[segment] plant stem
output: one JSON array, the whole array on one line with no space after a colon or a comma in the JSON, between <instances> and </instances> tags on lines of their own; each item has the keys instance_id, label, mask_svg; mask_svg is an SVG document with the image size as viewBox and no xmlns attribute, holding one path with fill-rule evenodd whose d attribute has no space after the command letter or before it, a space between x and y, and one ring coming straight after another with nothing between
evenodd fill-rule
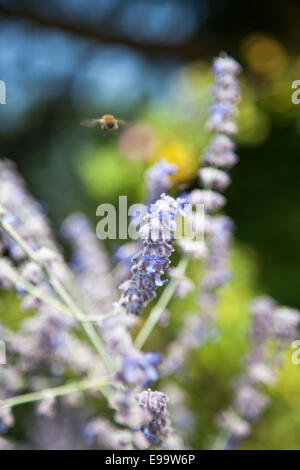
<instances>
[{"instance_id":1,"label":"plant stem","mask_svg":"<svg viewBox=\"0 0 300 470\"><path fill-rule=\"evenodd\" d=\"M82 320L85 315L77 306L62 284L60 282L50 275L49 276L49 281L54 289L62 300L63 300L73 314L75 318L79 321L83 329L87 335L105 364L109 372L113 373L114 369L111 359L106 352L105 347L97 331L91 323L87 322L83 322Z\"/></svg>"},{"instance_id":2,"label":"plant stem","mask_svg":"<svg viewBox=\"0 0 300 470\"><path fill-rule=\"evenodd\" d=\"M151 311L148 317L136 338L134 344L137 349L141 349L145 343L168 304L173 295L180 279L174 277L170 282L163 292L154 308ZM188 256L183 256L181 260L178 264L176 269L180 270L184 274L188 264L189 260Z\"/></svg>"},{"instance_id":3,"label":"plant stem","mask_svg":"<svg viewBox=\"0 0 300 470\"><path fill-rule=\"evenodd\" d=\"M83 329L103 361L108 371L112 373L114 370L113 364L111 359L106 352L104 345L97 331L91 323L85 322L81 322L85 315L78 307L63 285L53 276L37 258L35 253L23 238L16 232L14 228L1 217L0 218L0 225L6 232L23 250L28 257L30 259L39 266L44 273L50 284L58 296L69 309L72 314L80 323Z\"/></svg>"},{"instance_id":4,"label":"plant stem","mask_svg":"<svg viewBox=\"0 0 300 470\"><path fill-rule=\"evenodd\" d=\"M16 288L20 287L30 294L36 298L67 315L72 316L72 315L69 309L55 298L43 292L42 290L28 282L20 276L12 269L11 270L9 266L5 266L5 273L3 272L6 278L10 280L14 284ZM0 272L1 270L1 261L0 263Z\"/></svg>"},{"instance_id":5,"label":"plant stem","mask_svg":"<svg viewBox=\"0 0 300 470\"><path fill-rule=\"evenodd\" d=\"M0 410L4 408L11 408L23 404L38 401L49 398L53 398L65 395L83 391L90 389L94 389L97 390L109 385L108 379L101 378L103 379L96 378L98 379L92 378L94 379L87 379L75 382L53 388L46 389L36 392L29 393L9 398L4 400L0 402Z\"/></svg>"},{"instance_id":6,"label":"plant stem","mask_svg":"<svg viewBox=\"0 0 300 470\"><path fill-rule=\"evenodd\" d=\"M29 294L46 304L69 316L73 316L71 312L67 306L59 301L53 296L49 295L42 291L39 287L32 284L17 274L16 270L5 264L5 271L3 270L3 275L13 283L16 288L20 287ZM94 322L100 324L109 318L114 315L110 313L99 317L99 315L85 315L80 318L78 316L78 321L83 322ZM1 259L0 261L0 274L1 272Z\"/></svg>"}]
</instances>

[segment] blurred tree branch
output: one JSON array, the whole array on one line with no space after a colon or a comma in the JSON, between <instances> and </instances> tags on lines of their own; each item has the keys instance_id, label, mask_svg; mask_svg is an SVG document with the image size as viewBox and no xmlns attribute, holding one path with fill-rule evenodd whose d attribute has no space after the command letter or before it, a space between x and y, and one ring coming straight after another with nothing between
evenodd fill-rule
<instances>
[{"instance_id":1,"label":"blurred tree branch","mask_svg":"<svg viewBox=\"0 0 300 470\"><path fill-rule=\"evenodd\" d=\"M211 41L206 41L205 38L194 38L182 44L171 45L160 43L145 43L121 36L115 35L106 30L96 30L91 27L80 24L70 23L61 18L52 18L43 14L42 12L27 8L15 8L6 5L0 4L0 17L27 21L35 23L40 26L56 29L63 32L73 34L79 37L107 44L115 44L127 46L152 56L166 54L169 56L185 60L195 60L202 56L204 51L208 54L208 44L210 50L214 50ZM206 45L204 50L203 44Z\"/></svg>"}]
</instances>

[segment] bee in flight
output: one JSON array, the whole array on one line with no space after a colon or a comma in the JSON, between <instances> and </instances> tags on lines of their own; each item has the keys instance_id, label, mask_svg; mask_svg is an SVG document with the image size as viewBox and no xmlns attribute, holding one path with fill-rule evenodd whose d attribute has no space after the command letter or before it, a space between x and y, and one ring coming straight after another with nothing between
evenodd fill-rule
<instances>
[{"instance_id":1,"label":"bee in flight","mask_svg":"<svg viewBox=\"0 0 300 470\"><path fill-rule=\"evenodd\" d=\"M100 118L92 119L81 121L81 125L89 127L93 127L99 124L104 132L105 133L108 131L114 130L115 135L121 123L122 126L126 122L120 119L116 119L113 115L105 114Z\"/></svg>"}]
</instances>

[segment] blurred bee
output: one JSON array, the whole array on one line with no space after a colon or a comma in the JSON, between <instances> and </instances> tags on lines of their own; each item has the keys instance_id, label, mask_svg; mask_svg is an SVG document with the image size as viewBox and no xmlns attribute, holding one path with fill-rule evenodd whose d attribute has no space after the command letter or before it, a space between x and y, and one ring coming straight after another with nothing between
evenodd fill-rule
<instances>
[{"instance_id":1,"label":"blurred bee","mask_svg":"<svg viewBox=\"0 0 300 470\"><path fill-rule=\"evenodd\" d=\"M109 131L113 130L115 134L116 134L120 124L125 124L125 121L124 121L120 119L116 119L113 115L105 114L100 118L85 120L81 122L81 125L89 127L93 127L99 124L104 132L105 135L107 131Z\"/></svg>"}]
</instances>

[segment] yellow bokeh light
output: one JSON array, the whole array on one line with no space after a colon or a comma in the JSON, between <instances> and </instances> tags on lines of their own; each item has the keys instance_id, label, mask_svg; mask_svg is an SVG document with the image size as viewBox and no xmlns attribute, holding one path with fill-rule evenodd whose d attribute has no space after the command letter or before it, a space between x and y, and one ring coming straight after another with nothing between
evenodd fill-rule
<instances>
[{"instance_id":1,"label":"yellow bokeh light","mask_svg":"<svg viewBox=\"0 0 300 470\"><path fill-rule=\"evenodd\" d=\"M237 120L239 129L238 137L238 141L244 144L254 146L259 145L266 140L269 134L270 130L270 123L268 117L264 112L257 108L251 103L243 105L240 110Z\"/></svg>"},{"instance_id":2,"label":"yellow bokeh light","mask_svg":"<svg viewBox=\"0 0 300 470\"><path fill-rule=\"evenodd\" d=\"M163 143L161 143L156 150L154 160L157 161L163 158L177 165L178 170L172 177L173 181L177 183L181 183L189 180L193 178L197 169L197 162L193 150L187 145L183 142L179 140L174 140Z\"/></svg>"},{"instance_id":3,"label":"yellow bokeh light","mask_svg":"<svg viewBox=\"0 0 300 470\"><path fill-rule=\"evenodd\" d=\"M283 71L287 63L287 54L282 44L276 39L265 33L254 33L245 39L242 44L242 53L249 66L257 73L271 77L280 75Z\"/></svg>"}]
</instances>

